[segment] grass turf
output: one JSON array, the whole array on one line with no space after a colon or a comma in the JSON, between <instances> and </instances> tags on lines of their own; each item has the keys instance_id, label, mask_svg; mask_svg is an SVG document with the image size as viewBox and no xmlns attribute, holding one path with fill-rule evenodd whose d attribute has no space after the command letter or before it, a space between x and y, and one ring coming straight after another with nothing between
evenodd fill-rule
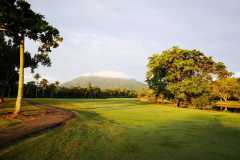
<instances>
[{"instance_id":1,"label":"grass turf","mask_svg":"<svg viewBox=\"0 0 240 160\"><path fill-rule=\"evenodd\" d=\"M0 155L1 160L67 160L103 160L156 160L179 160L183 159L194 160L236 160L240 159L240 115L236 113L206 111L176 108L163 105L141 103L134 99L104 99L100 100L58 99L34 99L33 101L46 103L74 111L76 113L76 117L60 128L53 129L38 135L33 136L1 150Z\"/></svg>"}]
</instances>

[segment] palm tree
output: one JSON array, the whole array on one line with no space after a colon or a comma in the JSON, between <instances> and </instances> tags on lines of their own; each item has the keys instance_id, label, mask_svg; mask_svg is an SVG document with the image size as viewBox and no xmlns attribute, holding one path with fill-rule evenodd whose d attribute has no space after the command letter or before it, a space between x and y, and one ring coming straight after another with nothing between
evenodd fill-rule
<instances>
[{"instance_id":1,"label":"palm tree","mask_svg":"<svg viewBox=\"0 0 240 160\"><path fill-rule=\"evenodd\" d=\"M36 73L34 76L36 87L36 93L35 91L36 95L35 95L37 99L38 95L38 91L39 79L41 78L40 74Z\"/></svg>"},{"instance_id":2,"label":"palm tree","mask_svg":"<svg viewBox=\"0 0 240 160\"><path fill-rule=\"evenodd\" d=\"M57 97L58 93L60 86L60 82L59 81L55 81L56 91L55 93Z\"/></svg>"},{"instance_id":3,"label":"palm tree","mask_svg":"<svg viewBox=\"0 0 240 160\"><path fill-rule=\"evenodd\" d=\"M44 97L46 88L47 88L48 84L48 80L47 79L43 79L40 81L40 85L42 88L42 97Z\"/></svg>"}]
</instances>

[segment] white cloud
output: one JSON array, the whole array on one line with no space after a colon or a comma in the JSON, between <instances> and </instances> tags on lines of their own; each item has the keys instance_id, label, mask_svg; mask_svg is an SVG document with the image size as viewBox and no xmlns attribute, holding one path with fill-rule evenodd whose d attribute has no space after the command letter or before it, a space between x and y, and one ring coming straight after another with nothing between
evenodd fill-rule
<instances>
[{"instance_id":1,"label":"white cloud","mask_svg":"<svg viewBox=\"0 0 240 160\"><path fill-rule=\"evenodd\" d=\"M139 1L135 0L131 1L127 0L118 1L110 0L83 0L79 1L73 0L69 0L68 3L62 3L58 0L45 0L39 1L33 0L29 0L35 10L46 16L46 19L60 30L60 34L64 37L63 43L51 53L52 67L47 69L39 67L38 72L51 76L60 81L68 81L75 77L79 76L79 73L94 72L100 69L108 69L116 71L121 71L136 79L143 81L145 76L147 58L153 53L160 50L165 50L173 45L177 45L184 48L193 48L200 49L205 53L217 60L222 61L227 65L230 71L238 71L240 54L235 53L238 49L240 38L240 24L237 20L240 12L239 5L240 1L235 1L231 3L227 1L218 1L218 6L216 6L216 0L211 1L185 1L178 4L178 0L166 1L153 1L143 0ZM26 41L26 49L33 50L33 54L37 48L34 44L30 46L28 41ZM204 23L199 24L199 20L203 21ZM223 6L226 11L222 13ZM182 11L177 14L178 9Z\"/></svg>"},{"instance_id":2,"label":"white cloud","mask_svg":"<svg viewBox=\"0 0 240 160\"><path fill-rule=\"evenodd\" d=\"M104 70L100 71L91 73L86 73L81 75L84 76L93 76L104 77L119 78L128 78L130 77L126 74L122 72L115 71L111 71Z\"/></svg>"},{"instance_id":3,"label":"white cloud","mask_svg":"<svg viewBox=\"0 0 240 160\"><path fill-rule=\"evenodd\" d=\"M50 84L51 83L52 83L56 81L56 79L52 77L47 74L43 74L42 72L39 73L40 72L33 73L32 74L29 68L27 69L25 69L25 73L24 78L25 83L32 81L35 81L34 76L36 73L38 73L40 74L41 78L39 79L43 79L43 78L48 80Z\"/></svg>"},{"instance_id":4,"label":"white cloud","mask_svg":"<svg viewBox=\"0 0 240 160\"><path fill-rule=\"evenodd\" d=\"M29 82L34 80L33 77L34 76L30 73L28 72L26 73L25 71L24 80L25 82Z\"/></svg>"}]
</instances>

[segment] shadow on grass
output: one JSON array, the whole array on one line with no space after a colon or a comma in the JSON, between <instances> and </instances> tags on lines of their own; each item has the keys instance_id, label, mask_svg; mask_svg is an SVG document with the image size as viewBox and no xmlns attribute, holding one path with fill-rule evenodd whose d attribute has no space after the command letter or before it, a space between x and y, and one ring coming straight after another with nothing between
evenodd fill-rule
<instances>
[{"instance_id":1,"label":"shadow on grass","mask_svg":"<svg viewBox=\"0 0 240 160\"><path fill-rule=\"evenodd\" d=\"M234 160L238 160L240 155L240 148L238 147L240 143L240 128L223 125L223 123L217 119L213 119L208 122L210 123L203 124L199 123L197 124L193 121L176 121L165 125L163 124L157 125L154 127L141 127L129 129L128 134L124 139L123 143L121 146L121 159L151 159L155 160L160 159L179 160L183 159L202 160L202 159L209 160L224 160L229 159Z\"/></svg>"},{"instance_id":2,"label":"shadow on grass","mask_svg":"<svg viewBox=\"0 0 240 160\"><path fill-rule=\"evenodd\" d=\"M63 126L48 131L41 134L36 134L27 139L7 148L0 152L0 159L23 160L21 159L36 160L45 160L49 159L58 160L66 159L71 160L75 160L79 159L84 160L131 160L135 159L142 160L156 160L160 159L167 160L179 160L183 159L194 160L224 160L228 159L235 160L239 160L240 146L240 129L226 125L216 117L200 120L202 117L193 116L191 119L175 120L171 122L164 123L160 121L152 125L135 126L128 124L122 124L110 119L105 118L95 112L91 111L73 110L76 114L76 117L68 122Z\"/></svg>"}]
</instances>

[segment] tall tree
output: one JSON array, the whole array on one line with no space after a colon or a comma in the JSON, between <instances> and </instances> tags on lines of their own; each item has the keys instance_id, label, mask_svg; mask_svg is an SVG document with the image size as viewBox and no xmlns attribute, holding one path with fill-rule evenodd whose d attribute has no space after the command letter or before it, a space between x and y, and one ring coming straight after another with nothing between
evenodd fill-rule
<instances>
[{"instance_id":1,"label":"tall tree","mask_svg":"<svg viewBox=\"0 0 240 160\"><path fill-rule=\"evenodd\" d=\"M48 80L43 78L40 82L40 86L42 89L42 97L46 96L45 95L45 90L47 89L48 85Z\"/></svg>"},{"instance_id":2,"label":"tall tree","mask_svg":"<svg viewBox=\"0 0 240 160\"><path fill-rule=\"evenodd\" d=\"M207 57L201 52L197 50L191 50L181 49L177 47L172 48L164 51L160 54L155 54L149 58L147 76L147 82L150 88L154 90L157 95L161 93L161 94L170 95L166 93L170 92L173 96L176 101L178 106L183 102L186 103L191 103L193 98L196 98L206 94L208 91L207 89L211 81L215 78L227 77L230 73L226 69L223 63L217 63L213 61L211 57Z\"/></svg>"},{"instance_id":3,"label":"tall tree","mask_svg":"<svg viewBox=\"0 0 240 160\"><path fill-rule=\"evenodd\" d=\"M56 48L62 40L57 29L50 25L48 23L45 19L41 14L36 13L31 9L30 4L23 0L1 0L0 5L0 27L5 30L6 36L13 39L13 42L19 46L20 63L18 71L19 71L18 94L14 114L16 117L20 111L22 100L23 95L24 79L24 41L25 37L31 39L40 43L40 45L38 49L39 53L34 56L35 61L36 59L35 68L40 61L44 65L50 65L50 59L48 54L52 48Z\"/></svg>"},{"instance_id":4,"label":"tall tree","mask_svg":"<svg viewBox=\"0 0 240 160\"><path fill-rule=\"evenodd\" d=\"M40 74L36 73L34 76L36 88L35 95L36 99L38 96L38 91L39 79L41 78Z\"/></svg>"},{"instance_id":5,"label":"tall tree","mask_svg":"<svg viewBox=\"0 0 240 160\"><path fill-rule=\"evenodd\" d=\"M58 93L60 86L60 82L59 81L55 81L54 85L55 83L55 94L57 97Z\"/></svg>"}]
</instances>

